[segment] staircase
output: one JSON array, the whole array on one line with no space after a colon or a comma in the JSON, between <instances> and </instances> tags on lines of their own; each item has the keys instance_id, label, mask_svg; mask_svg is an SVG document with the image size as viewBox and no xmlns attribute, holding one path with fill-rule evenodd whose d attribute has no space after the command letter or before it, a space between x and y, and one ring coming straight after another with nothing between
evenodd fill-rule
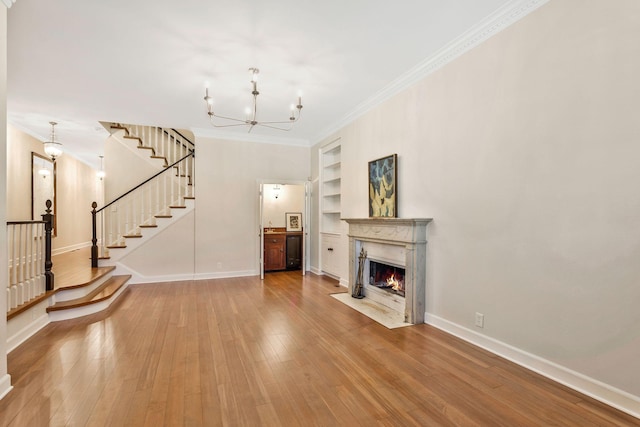
<instances>
[{"instance_id":1,"label":"staircase","mask_svg":"<svg viewBox=\"0 0 640 427\"><path fill-rule=\"evenodd\" d=\"M107 126L122 144L129 144L133 149L145 154L143 161L149 162L158 170L156 174L126 192L100 209L94 202L93 213L94 217L93 244L90 256L87 250L74 261L82 273L75 272L68 278L63 278L64 286L36 295L29 301L11 309L7 315L7 342L10 351L49 322L75 318L104 311L125 292L132 276L120 262L127 254L143 245L153 237L195 208L194 186L194 144L175 129L127 125L112 123ZM56 283L60 283L60 278L56 277Z\"/></svg>"}]
</instances>

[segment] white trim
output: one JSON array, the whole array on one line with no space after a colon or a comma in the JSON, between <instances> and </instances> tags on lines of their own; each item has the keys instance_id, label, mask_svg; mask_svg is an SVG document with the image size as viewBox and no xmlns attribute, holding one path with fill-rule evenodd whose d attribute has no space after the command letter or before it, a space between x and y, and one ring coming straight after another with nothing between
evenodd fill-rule
<instances>
[{"instance_id":1,"label":"white trim","mask_svg":"<svg viewBox=\"0 0 640 427\"><path fill-rule=\"evenodd\" d=\"M7 340L7 354L12 351L28 339L50 323L48 314L46 312L27 324L21 329L15 333L12 334ZM26 316L30 316L34 313L37 313L38 309L34 307L31 308L10 320L8 322L19 321L18 318L23 315ZM46 299L43 307L46 308L49 304L49 299Z\"/></svg>"},{"instance_id":2,"label":"white trim","mask_svg":"<svg viewBox=\"0 0 640 427\"><path fill-rule=\"evenodd\" d=\"M9 374L5 374L0 380L0 400L6 396L13 388L11 384L11 377Z\"/></svg>"},{"instance_id":3,"label":"white trim","mask_svg":"<svg viewBox=\"0 0 640 427\"><path fill-rule=\"evenodd\" d=\"M640 419L640 398L565 367L490 337L481 334L432 314L425 313L425 323L435 327L504 358L564 385L604 403Z\"/></svg>"},{"instance_id":4,"label":"white trim","mask_svg":"<svg viewBox=\"0 0 640 427\"><path fill-rule=\"evenodd\" d=\"M156 275L150 276L144 275L125 265L118 262L114 274L129 274L132 276L128 283L133 285L138 284L166 282L193 281L212 279L217 279L254 276L259 275L259 271L254 270L235 271L223 272L191 273L174 274L170 275Z\"/></svg>"},{"instance_id":5,"label":"white trim","mask_svg":"<svg viewBox=\"0 0 640 427\"><path fill-rule=\"evenodd\" d=\"M521 19L546 3L551 0L512 0L481 21L414 67L403 74L381 90L360 104L356 108L341 119L325 129L312 140L318 142L328 137L346 126L369 111L457 58Z\"/></svg>"},{"instance_id":6,"label":"white trim","mask_svg":"<svg viewBox=\"0 0 640 427\"><path fill-rule=\"evenodd\" d=\"M219 272L201 273L195 273L193 276L193 280L219 279L227 278L240 277L259 276L259 271L255 270L246 270L242 271Z\"/></svg>"},{"instance_id":7,"label":"white trim","mask_svg":"<svg viewBox=\"0 0 640 427\"><path fill-rule=\"evenodd\" d=\"M251 134L244 132L239 132L223 131L215 129L201 128L192 128L191 130L196 138L200 137L249 142L273 144L296 146L308 147L312 144L310 140L290 137L259 135L260 134Z\"/></svg>"}]
</instances>

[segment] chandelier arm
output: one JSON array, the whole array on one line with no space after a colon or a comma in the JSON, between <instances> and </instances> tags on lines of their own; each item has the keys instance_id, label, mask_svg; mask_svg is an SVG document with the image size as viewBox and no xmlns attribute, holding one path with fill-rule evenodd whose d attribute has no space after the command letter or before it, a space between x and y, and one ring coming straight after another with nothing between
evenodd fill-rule
<instances>
[{"instance_id":1,"label":"chandelier arm","mask_svg":"<svg viewBox=\"0 0 640 427\"><path fill-rule=\"evenodd\" d=\"M214 117L216 118L234 121L239 122L242 124L247 124L247 121L245 120L234 118L223 116L218 115L214 113L211 113L210 115L210 119L211 121Z\"/></svg>"},{"instance_id":2,"label":"chandelier arm","mask_svg":"<svg viewBox=\"0 0 640 427\"><path fill-rule=\"evenodd\" d=\"M214 121L211 121L211 125L214 127L218 128L227 127L231 127L244 126L247 124L245 123L232 124L224 125L219 125L212 122Z\"/></svg>"}]
</instances>

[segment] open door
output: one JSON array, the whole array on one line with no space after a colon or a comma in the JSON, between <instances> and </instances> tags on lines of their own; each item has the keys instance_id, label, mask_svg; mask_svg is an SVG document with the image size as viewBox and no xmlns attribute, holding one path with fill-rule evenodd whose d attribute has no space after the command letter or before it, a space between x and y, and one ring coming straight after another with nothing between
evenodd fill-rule
<instances>
[{"instance_id":1,"label":"open door","mask_svg":"<svg viewBox=\"0 0 640 427\"><path fill-rule=\"evenodd\" d=\"M259 253L258 258L261 280L265 275L265 228L275 229L277 233L283 233L286 226L285 218L287 214L296 213L302 213L300 248L299 256L301 274L305 275L310 266L309 253L309 238L311 185L309 181L267 180L258 180L259 207L258 212L258 223ZM267 265L272 265L271 258L267 257Z\"/></svg>"},{"instance_id":2,"label":"open door","mask_svg":"<svg viewBox=\"0 0 640 427\"><path fill-rule=\"evenodd\" d=\"M310 208L311 198L311 182L307 180L304 184L305 190L304 192L305 196L304 206L303 221L303 232L302 265L302 275L304 276L309 268L310 269L309 249L310 247L310 231L309 227L310 221L309 219L311 210Z\"/></svg>"},{"instance_id":3,"label":"open door","mask_svg":"<svg viewBox=\"0 0 640 427\"><path fill-rule=\"evenodd\" d=\"M263 229L264 231L263 208L264 189L264 185L261 181L259 184L259 222L258 226L259 246L259 261L260 277L262 281L264 278L264 236Z\"/></svg>"}]
</instances>

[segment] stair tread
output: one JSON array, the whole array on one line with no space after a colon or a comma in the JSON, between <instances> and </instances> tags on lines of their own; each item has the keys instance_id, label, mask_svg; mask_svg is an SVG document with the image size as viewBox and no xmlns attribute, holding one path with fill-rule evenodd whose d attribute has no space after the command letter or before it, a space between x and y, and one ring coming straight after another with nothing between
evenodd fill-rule
<instances>
[{"instance_id":1,"label":"stair tread","mask_svg":"<svg viewBox=\"0 0 640 427\"><path fill-rule=\"evenodd\" d=\"M155 215L155 218L172 218L172 215Z\"/></svg>"},{"instance_id":2,"label":"stair tread","mask_svg":"<svg viewBox=\"0 0 640 427\"><path fill-rule=\"evenodd\" d=\"M131 235L125 235L122 237L127 238L140 238L144 237L140 234L133 234Z\"/></svg>"},{"instance_id":3,"label":"stair tread","mask_svg":"<svg viewBox=\"0 0 640 427\"><path fill-rule=\"evenodd\" d=\"M139 225L139 228L156 228L159 226L152 224L148 224L150 225Z\"/></svg>"},{"instance_id":4,"label":"stair tread","mask_svg":"<svg viewBox=\"0 0 640 427\"><path fill-rule=\"evenodd\" d=\"M181 209L186 208L186 206L182 206L173 205L171 206L168 207L174 209Z\"/></svg>"},{"instance_id":5,"label":"stair tread","mask_svg":"<svg viewBox=\"0 0 640 427\"><path fill-rule=\"evenodd\" d=\"M195 196L184 196L183 198L186 200L194 200L195 198Z\"/></svg>"},{"instance_id":6,"label":"stair tread","mask_svg":"<svg viewBox=\"0 0 640 427\"><path fill-rule=\"evenodd\" d=\"M109 248L107 249L112 249L125 248L128 246L124 245L109 245L105 247Z\"/></svg>"},{"instance_id":7,"label":"stair tread","mask_svg":"<svg viewBox=\"0 0 640 427\"><path fill-rule=\"evenodd\" d=\"M113 276L108 280L86 296L72 300L58 302L47 308L47 312L75 308L97 303L106 300L115 294L131 277L131 275L122 275L118 276Z\"/></svg>"}]
</instances>

